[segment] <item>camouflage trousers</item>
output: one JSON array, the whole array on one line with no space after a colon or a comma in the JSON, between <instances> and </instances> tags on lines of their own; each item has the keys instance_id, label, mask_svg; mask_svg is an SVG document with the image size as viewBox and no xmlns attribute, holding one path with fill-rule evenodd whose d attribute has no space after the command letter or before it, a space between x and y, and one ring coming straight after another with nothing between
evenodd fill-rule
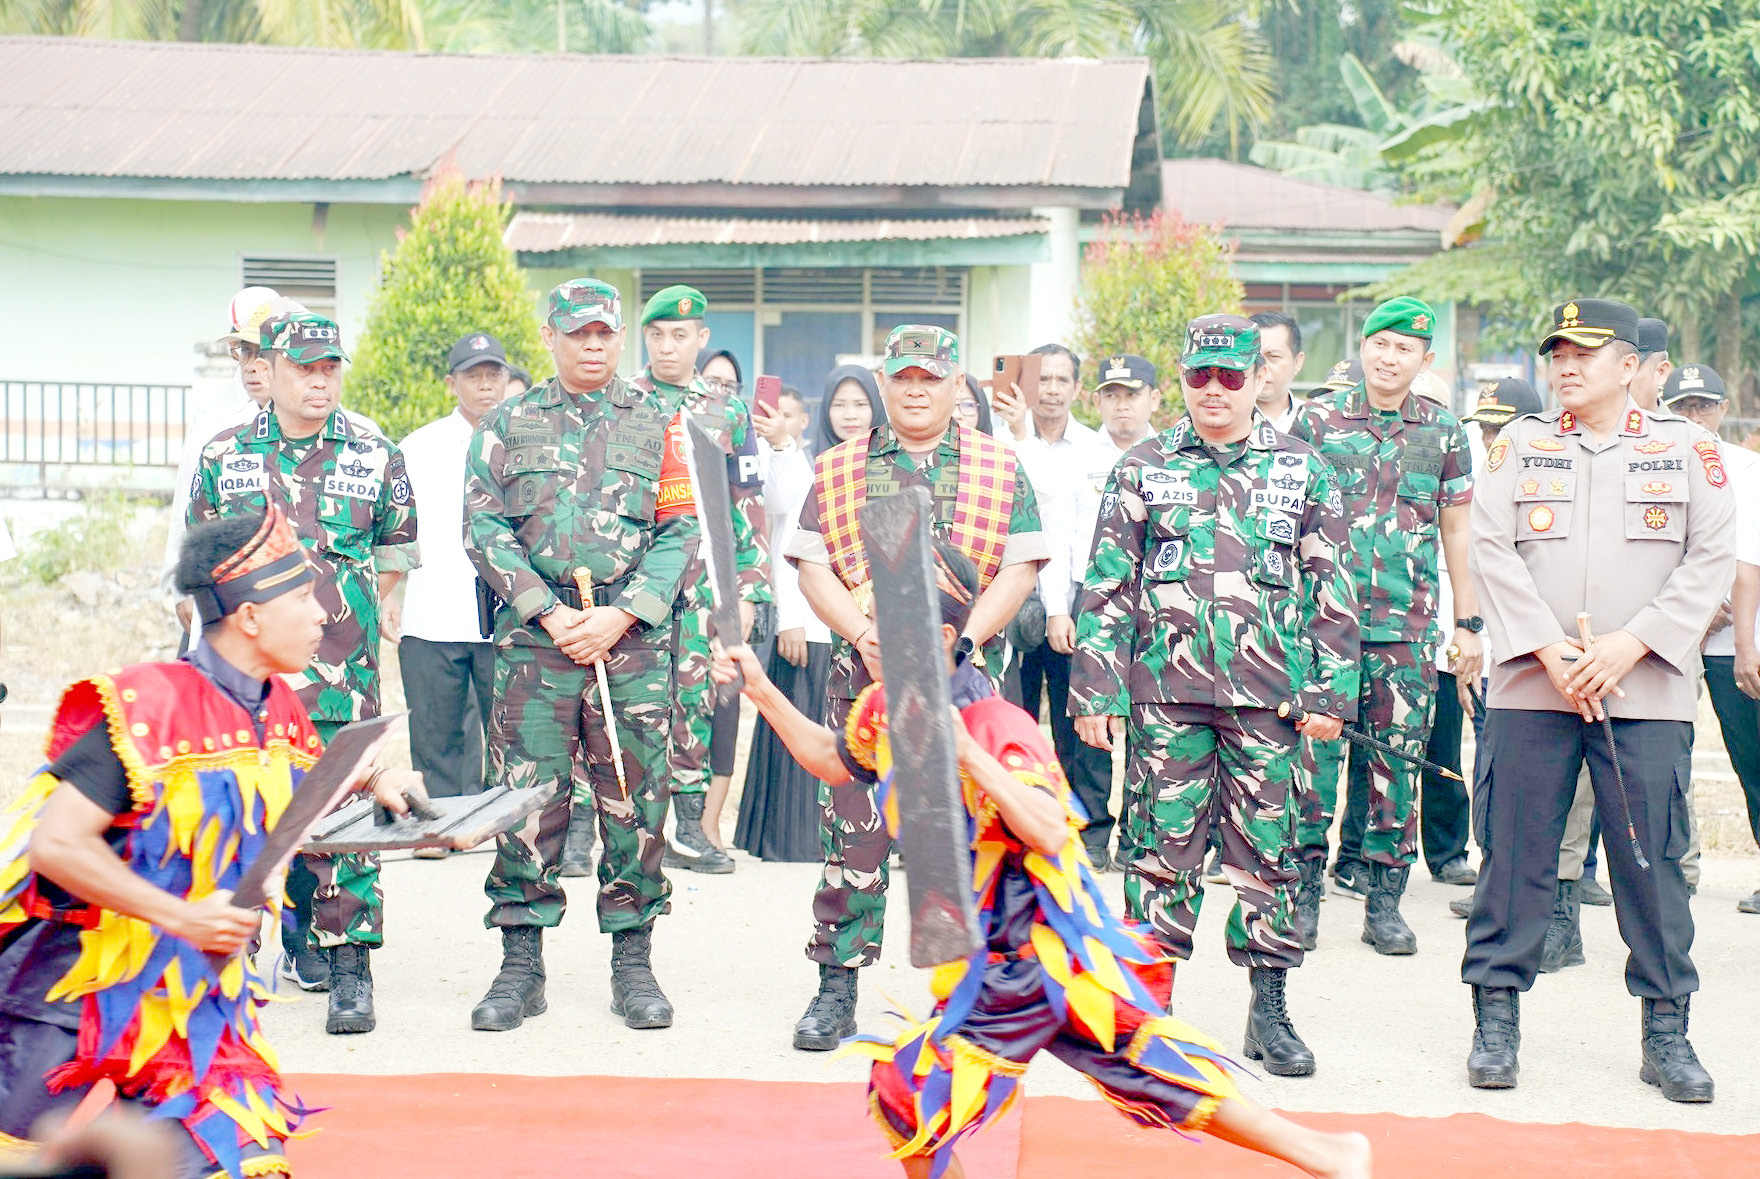
<instances>
[{"instance_id":1,"label":"camouflage trousers","mask_svg":"<svg viewBox=\"0 0 1760 1179\"><path fill-rule=\"evenodd\" d=\"M351 944L378 949L383 943L383 894L380 882L380 858L374 851L329 855L302 855L297 858L294 868L290 870L288 886L298 912L301 884L310 889L311 942L322 949ZM347 722L316 720L312 722L326 746ZM301 882L301 869L312 879Z\"/></svg>"},{"instance_id":2,"label":"camouflage trousers","mask_svg":"<svg viewBox=\"0 0 1760 1179\"><path fill-rule=\"evenodd\" d=\"M1338 798L1339 783L1347 749L1351 758L1365 758L1369 773L1369 807L1361 857L1367 862L1397 865L1414 863L1418 852L1418 770L1415 766L1342 741L1304 744L1299 791L1298 845L1305 855L1324 859ZM1364 643L1362 649L1357 729L1413 756L1423 757L1427 748L1437 686L1437 671L1427 643Z\"/></svg>"},{"instance_id":3,"label":"camouflage trousers","mask_svg":"<svg viewBox=\"0 0 1760 1179\"><path fill-rule=\"evenodd\" d=\"M705 565L700 557L693 557L686 570L681 602L673 618L673 696L667 755L672 793L705 793L709 780L709 756L716 696L709 678L710 661L709 612L710 591Z\"/></svg>"},{"instance_id":4,"label":"camouflage trousers","mask_svg":"<svg viewBox=\"0 0 1760 1179\"><path fill-rule=\"evenodd\" d=\"M586 785L595 806L602 851L599 866L598 918L603 933L643 927L668 910L671 887L662 871L663 825L668 803L666 752L671 686L671 625L648 627L637 622L613 648L605 664L629 794L619 786L595 674L552 647L506 646L496 649L494 699L487 728L491 782L523 788L555 782L559 789L546 805L516 829L497 837L497 855L484 886L492 906L484 922L488 927L559 925L567 903L558 873L576 783Z\"/></svg>"},{"instance_id":5,"label":"camouflage trousers","mask_svg":"<svg viewBox=\"0 0 1760 1179\"><path fill-rule=\"evenodd\" d=\"M1293 934L1295 813L1291 805L1297 735L1292 725L1265 709L1221 709L1190 705L1134 704L1129 718L1123 823L1133 857L1125 872L1126 915L1147 924L1175 959L1191 958L1197 921L1204 897L1202 870L1212 825L1218 830L1223 869L1237 893L1224 933L1230 960L1239 966L1291 968L1301 965L1304 953Z\"/></svg>"},{"instance_id":6,"label":"camouflage trousers","mask_svg":"<svg viewBox=\"0 0 1760 1179\"><path fill-rule=\"evenodd\" d=\"M814 930L805 950L808 958L820 964L859 967L871 965L881 952L892 841L876 803L875 788L856 782L835 786L818 783L821 818L822 877L813 900ZM827 701L826 722L834 731L841 732L854 701L832 697Z\"/></svg>"}]
</instances>

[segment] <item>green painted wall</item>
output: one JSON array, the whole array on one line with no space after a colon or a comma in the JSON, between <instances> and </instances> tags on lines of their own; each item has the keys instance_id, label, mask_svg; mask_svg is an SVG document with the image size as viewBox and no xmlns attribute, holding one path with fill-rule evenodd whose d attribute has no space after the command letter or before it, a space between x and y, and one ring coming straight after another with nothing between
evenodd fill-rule
<instances>
[{"instance_id":1,"label":"green painted wall","mask_svg":"<svg viewBox=\"0 0 1760 1179\"><path fill-rule=\"evenodd\" d=\"M202 359L194 349L226 332L228 303L239 287L242 257L332 258L337 261L337 311L346 345L358 336L378 274L380 253L393 247L408 210L400 206L328 205L321 225L314 224L314 205L289 203L254 204L0 196L0 319L13 343L0 360L0 379L190 384Z\"/></svg>"}]
</instances>

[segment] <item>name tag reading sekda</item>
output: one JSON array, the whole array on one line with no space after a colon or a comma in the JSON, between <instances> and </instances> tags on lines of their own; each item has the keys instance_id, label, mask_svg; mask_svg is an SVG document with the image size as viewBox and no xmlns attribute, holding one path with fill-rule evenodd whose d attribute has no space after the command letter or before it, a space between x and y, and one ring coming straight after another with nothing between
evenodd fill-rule
<instances>
[{"instance_id":1,"label":"name tag reading sekda","mask_svg":"<svg viewBox=\"0 0 1760 1179\"><path fill-rule=\"evenodd\" d=\"M389 454L383 449L375 447L363 454L344 452L324 479L324 492L329 495L365 500L376 500L379 495Z\"/></svg>"},{"instance_id":2,"label":"name tag reading sekda","mask_svg":"<svg viewBox=\"0 0 1760 1179\"><path fill-rule=\"evenodd\" d=\"M1144 503L1153 506L1197 506L1198 494L1186 475L1158 468L1143 468L1140 472L1140 491Z\"/></svg>"}]
</instances>

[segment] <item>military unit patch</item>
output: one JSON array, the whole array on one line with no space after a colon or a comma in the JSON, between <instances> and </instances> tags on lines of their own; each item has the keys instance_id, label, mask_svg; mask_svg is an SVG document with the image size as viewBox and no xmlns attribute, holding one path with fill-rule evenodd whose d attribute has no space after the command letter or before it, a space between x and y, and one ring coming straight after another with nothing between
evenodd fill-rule
<instances>
[{"instance_id":1,"label":"military unit patch","mask_svg":"<svg viewBox=\"0 0 1760 1179\"><path fill-rule=\"evenodd\" d=\"M1492 447L1488 456L1488 469L1493 472L1497 471L1503 464L1508 456L1510 446L1509 439L1499 438Z\"/></svg>"},{"instance_id":2,"label":"military unit patch","mask_svg":"<svg viewBox=\"0 0 1760 1179\"><path fill-rule=\"evenodd\" d=\"M1721 453L1716 442L1710 439L1704 439L1693 444L1693 449L1699 454L1706 478L1715 487L1724 487L1727 482L1727 477L1721 458Z\"/></svg>"}]
</instances>

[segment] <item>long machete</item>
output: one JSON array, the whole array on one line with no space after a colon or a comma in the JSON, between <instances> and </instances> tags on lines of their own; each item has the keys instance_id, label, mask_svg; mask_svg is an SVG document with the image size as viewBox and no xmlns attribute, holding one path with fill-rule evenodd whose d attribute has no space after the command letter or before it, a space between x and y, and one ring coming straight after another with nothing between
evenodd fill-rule
<instances>
[{"instance_id":1,"label":"long machete","mask_svg":"<svg viewBox=\"0 0 1760 1179\"><path fill-rule=\"evenodd\" d=\"M708 432L698 425L688 412L684 413L688 444L686 451L700 527L704 538L703 548L712 594L711 622L713 635L727 648L741 643L744 637L740 619L731 495L727 473L727 455ZM737 675L732 682L716 687L718 703L725 703L736 698L742 682Z\"/></svg>"}]
</instances>

